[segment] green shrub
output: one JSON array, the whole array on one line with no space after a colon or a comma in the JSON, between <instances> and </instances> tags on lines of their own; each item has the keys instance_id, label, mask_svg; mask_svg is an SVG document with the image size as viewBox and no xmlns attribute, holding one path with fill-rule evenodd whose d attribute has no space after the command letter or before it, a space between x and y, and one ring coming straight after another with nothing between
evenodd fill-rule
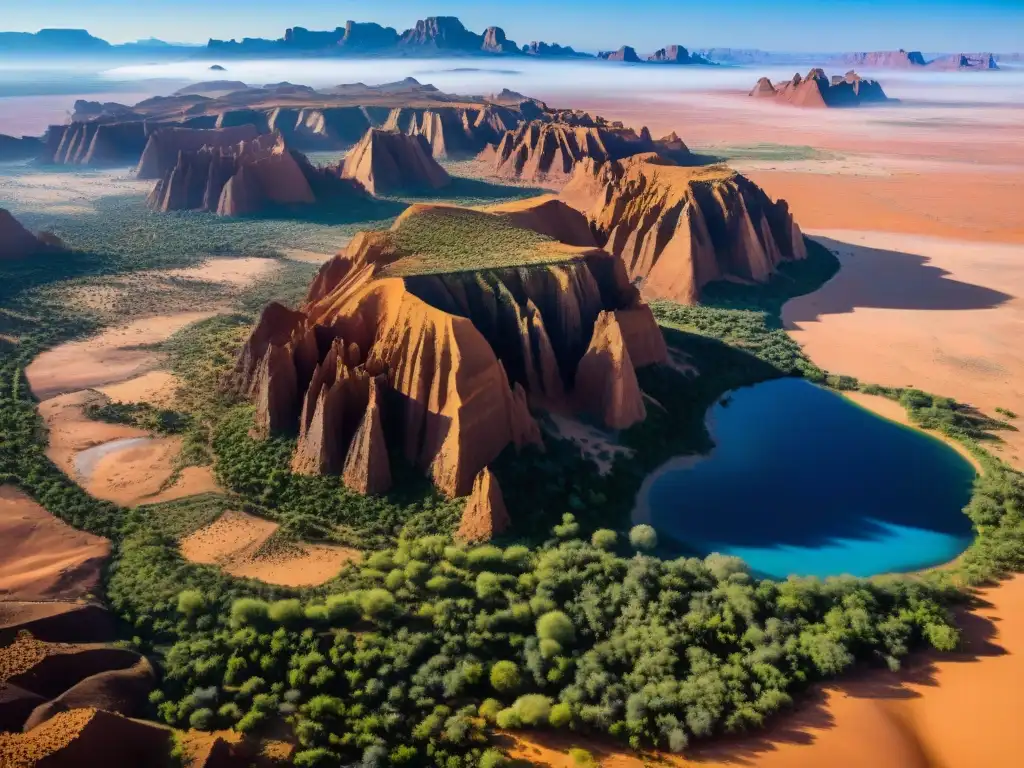
<instances>
[{"instance_id":1,"label":"green shrub","mask_svg":"<svg viewBox=\"0 0 1024 768\"><path fill-rule=\"evenodd\" d=\"M305 612L301 601L297 599L285 599L271 603L268 608L268 618L274 623L285 626L294 626L302 622L305 617Z\"/></svg>"},{"instance_id":2,"label":"green shrub","mask_svg":"<svg viewBox=\"0 0 1024 768\"><path fill-rule=\"evenodd\" d=\"M189 723L192 728L199 730L210 730L213 726L215 719L215 715L212 709L206 708L194 710L189 718Z\"/></svg>"},{"instance_id":3,"label":"green shrub","mask_svg":"<svg viewBox=\"0 0 1024 768\"><path fill-rule=\"evenodd\" d=\"M513 707L522 725L529 727L534 727L548 722L551 714L552 704L549 698L541 694L525 694L516 700Z\"/></svg>"},{"instance_id":4,"label":"green shrub","mask_svg":"<svg viewBox=\"0 0 1024 768\"><path fill-rule=\"evenodd\" d=\"M521 676L517 665L511 661L503 660L497 662L492 666L489 677L492 687L497 691L501 693L510 693L516 691L521 684Z\"/></svg>"},{"instance_id":5,"label":"green shrub","mask_svg":"<svg viewBox=\"0 0 1024 768\"><path fill-rule=\"evenodd\" d=\"M617 542L617 535L615 531L608 529L597 529L592 535L591 542L594 547L605 550L613 550Z\"/></svg>"},{"instance_id":6,"label":"green shrub","mask_svg":"<svg viewBox=\"0 0 1024 768\"><path fill-rule=\"evenodd\" d=\"M503 708L502 702L494 698L486 698L480 705L478 709L478 715L490 723L495 723L497 715Z\"/></svg>"},{"instance_id":7,"label":"green shrub","mask_svg":"<svg viewBox=\"0 0 1024 768\"><path fill-rule=\"evenodd\" d=\"M360 598L360 605L364 615L368 618L375 620L380 620L389 618L395 613L396 603L394 596L386 590L377 588L369 590L363 593Z\"/></svg>"},{"instance_id":8,"label":"green shrub","mask_svg":"<svg viewBox=\"0 0 1024 768\"><path fill-rule=\"evenodd\" d=\"M478 764L479 768L506 768L510 763L509 759L501 752L497 749L489 748L482 753Z\"/></svg>"},{"instance_id":9,"label":"green shrub","mask_svg":"<svg viewBox=\"0 0 1024 768\"><path fill-rule=\"evenodd\" d=\"M633 527L630 531L629 536L630 544L636 549L644 551L652 551L657 547L658 539L655 529L649 525L641 524Z\"/></svg>"},{"instance_id":10,"label":"green shrub","mask_svg":"<svg viewBox=\"0 0 1024 768\"><path fill-rule=\"evenodd\" d=\"M193 620L205 611L207 603L205 597L200 590L184 590L178 595L177 610L189 620Z\"/></svg>"},{"instance_id":11,"label":"green shrub","mask_svg":"<svg viewBox=\"0 0 1024 768\"><path fill-rule=\"evenodd\" d=\"M324 747L319 747L311 749L303 750L296 753L293 759L293 765L297 768L316 768L320 766L334 766L340 764L340 755Z\"/></svg>"},{"instance_id":12,"label":"green shrub","mask_svg":"<svg viewBox=\"0 0 1024 768\"><path fill-rule=\"evenodd\" d=\"M549 722L552 727L559 728L563 728L571 723L572 715L571 706L563 701L552 706L549 718Z\"/></svg>"},{"instance_id":13,"label":"green shrub","mask_svg":"<svg viewBox=\"0 0 1024 768\"><path fill-rule=\"evenodd\" d=\"M569 749L569 755L573 762L573 765L579 768L597 768L598 763L592 754L588 750L577 747Z\"/></svg>"},{"instance_id":14,"label":"green shrub","mask_svg":"<svg viewBox=\"0 0 1024 768\"><path fill-rule=\"evenodd\" d=\"M564 647L571 646L575 639L575 629L571 620L565 613L557 610L547 612L538 619L536 625L537 636L542 640L552 640Z\"/></svg>"},{"instance_id":15,"label":"green shrub","mask_svg":"<svg viewBox=\"0 0 1024 768\"><path fill-rule=\"evenodd\" d=\"M357 596L346 594L329 595L325 602L329 622L335 627L345 627L355 622L363 613Z\"/></svg>"},{"instance_id":16,"label":"green shrub","mask_svg":"<svg viewBox=\"0 0 1024 768\"><path fill-rule=\"evenodd\" d=\"M241 598L233 602L231 609L231 621L234 626L259 625L266 622L268 618L269 607L266 601L253 598Z\"/></svg>"},{"instance_id":17,"label":"green shrub","mask_svg":"<svg viewBox=\"0 0 1024 768\"><path fill-rule=\"evenodd\" d=\"M516 729L522 727L522 722L516 709L511 707L502 710L497 714L496 721L498 727L505 730Z\"/></svg>"}]
</instances>

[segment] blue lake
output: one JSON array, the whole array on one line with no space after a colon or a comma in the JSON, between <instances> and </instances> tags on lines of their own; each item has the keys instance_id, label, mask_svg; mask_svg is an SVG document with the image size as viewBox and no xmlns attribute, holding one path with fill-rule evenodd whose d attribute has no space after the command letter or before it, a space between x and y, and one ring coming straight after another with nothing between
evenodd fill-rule
<instances>
[{"instance_id":1,"label":"blue lake","mask_svg":"<svg viewBox=\"0 0 1024 768\"><path fill-rule=\"evenodd\" d=\"M824 576L847 574L862 576L919 569L947 562L964 550L973 538L969 520L961 511L970 498L975 471L969 462L941 441L871 413L838 394L797 378L772 380L735 391L711 409L709 424L716 446L710 456L668 464L646 485L640 501L652 526L687 552L702 554L716 552L743 557L757 574L781 579L790 574Z\"/></svg>"}]
</instances>

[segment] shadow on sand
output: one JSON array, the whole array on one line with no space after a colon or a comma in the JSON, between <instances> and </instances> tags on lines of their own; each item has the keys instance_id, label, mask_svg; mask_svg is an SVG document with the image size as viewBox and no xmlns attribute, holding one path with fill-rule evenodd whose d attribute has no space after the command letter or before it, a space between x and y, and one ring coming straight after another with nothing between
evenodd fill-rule
<instances>
[{"instance_id":1,"label":"shadow on sand","mask_svg":"<svg viewBox=\"0 0 1024 768\"><path fill-rule=\"evenodd\" d=\"M849 313L859 308L922 310L970 310L995 308L1012 299L1011 295L992 289L951 279L947 271L928 264L929 258L916 254L868 247L817 236L816 241L837 254L842 264L838 274L811 296L786 306L785 327L791 329L804 322L815 322L821 315Z\"/></svg>"}]
</instances>

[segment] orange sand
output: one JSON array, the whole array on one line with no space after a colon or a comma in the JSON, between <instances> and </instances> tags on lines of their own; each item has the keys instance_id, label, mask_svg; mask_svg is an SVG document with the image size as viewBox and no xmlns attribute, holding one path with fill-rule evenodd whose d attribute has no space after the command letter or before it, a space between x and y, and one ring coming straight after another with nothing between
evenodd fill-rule
<instances>
[{"instance_id":1,"label":"orange sand","mask_svg":"<svg viewBox=\"0 0 1024 768\"><path fill-rule=\"evenodd\" d=\"M171 278L207 281L237 287L248 285L280 268L280 263L276 259L252 257L242 258L214 258L208 259L198 266L143 274L151 274Z\"/></svg>"},{"instance_id":2,"label":"orange sand","mask_svg":"<svg viewBox=\"0 0 1024 768\"><path fill-rule=\"evenodd\" d=\"M311 586L321 584L337 575L344 565L359 559L360 553L354 549L330 545L302 543L291 545L284 551L260 552L262 548L279 527L276 523L240 512L228 511L211 524L183 539L181 543L182 556L193 562L218 565L229 574L287 586Z\"/></svg>"},{"instance_id":3,"label":"orange sand","mask_svg":"<svg viewBox=\"0 0 1024 768\"><path fill-rule=\"evenodd\" d=\"M110 547L108 540L72 528L56 518L22 492L10 486L0 486L0 561L0 599L30 600L79 598L94 591L98 584L102 561L109 555Z\"/></svg>"},{"instance_id":4,"label":"orange sand","mask_svg":"<svg viewBox=\"0 0 1024 768\"><path fill-rule=\"evenodd\" d=\"M110 329L88 339L66 343L42 353L25 369L26 376L34 394L42 400L59 394L122 381L139 374L156 365L160 357L150 349L139 349L139 345L151 345L165 340L183 327L212 316L212 312L189 312L168 316L159 316L137 320L125 326Z\"/></svg>"},{"instance_id":5,"label":"orange sand","mask_svg":"<svg viewBox=\"0 0 1024 768\"><path fill-rule=\"evenodd\" d=\"M687 757L657 756L662 764L682 767L721 768L728 766L753 766L765 768L1015 768L1024 752L1024 730L1019 727L1019 714L1024 706L1024 687L1015 683L1024 679L1024 577L1019 576L997 587L981 591L982 606L964 617L964 651L954 654L930 654L898 674L879 671L865 674L856 679L822 688L792 714L782 716L762 735L727 741L692 751ZM511 756L542 766L574 768L566 750L576 745L590 750L605 768L638 768L656 761L617 751L611 746L567 737L549 738L541 736L528 740L514 737Z\"/></svg>"},{"instance_id":6,"label":"orange sand","mask_svg":"<svg viewBox=\"0 0 1024 768\"><path fill-rule=\"evenodd\" d=\"M814 362L831 372L852 375L864 381L887 386L913 386L969 404L994 417L996 406L1024 416L1024 247L872 232L821 231L814 233L818 240L838 253L843 267L834 279L814 293L788 302L782 311L785 326ZM1019 468L1024 467L1024 418L1010 420L1019 431L1000 431L1005 446L994 445L995 452Z\"/></svg>"},{"instance_id":7,"label":"orange sand","mask_svg":"<svg viewBox=\"0 0 1024 768\"><path fill-rule=\"evenodd\" d=\"M160 407L166 407L173 402L178 384L177 378L172 374L166 371L152 371L140 376L121 382L98 388L98 391L110 398L111 401L129 404L147 403Z\"/></svg>"}]
</instances>

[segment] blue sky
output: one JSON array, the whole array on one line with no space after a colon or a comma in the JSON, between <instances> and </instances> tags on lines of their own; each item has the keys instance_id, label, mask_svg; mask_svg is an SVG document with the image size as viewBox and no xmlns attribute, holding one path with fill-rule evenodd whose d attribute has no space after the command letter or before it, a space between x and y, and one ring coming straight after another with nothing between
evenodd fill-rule
<instances>
[{"instance_id":1,"label":"blue sky","mask_svg":"<svg viewBox=\"0 0 1024 768\"><path fill-rule=\"evenodd\" d=\"M491 24L503 27L509 36L521 44L538 38L592 50L628 44L645 51L676 42L690 47L723 46L798 51L875 50L903 47L928 51L1024 51L1024 0L798 0L792 3L757 0L522 0L492 4L478 0L211 0L0 0L0 30L33 31L45 26L78 27L115 42L154 36L167 40L199 42L211 37L279 37L287 26L327 29L343 25L346 19L381 22L401 30L428 15L457 15L476 32Z\"/></svg>"}]
</instances>

